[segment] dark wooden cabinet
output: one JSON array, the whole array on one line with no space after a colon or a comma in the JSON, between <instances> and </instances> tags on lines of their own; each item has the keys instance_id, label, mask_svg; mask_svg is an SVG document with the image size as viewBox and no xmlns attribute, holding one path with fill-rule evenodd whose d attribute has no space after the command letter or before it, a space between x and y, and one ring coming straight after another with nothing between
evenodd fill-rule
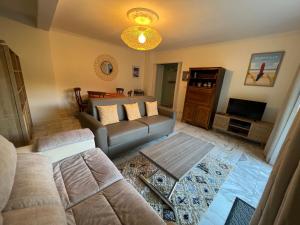
<instances>
[{"instance_id":1,"label":"dark wooden cabinet","mask_svg":"<svg viewBox=\"0 0 300 225\"><path fill-rule=\"evenodd\" d=\"M184 121L189 122L193 122L194 118L194 104L187 102L186 102L184 107L183 116Z\"/></svg>"},{"instance_id":2,"label":"dark wooden cabinet","mask_svg":"<svg viewBox=\"0 0 300 225\"><path fill-rule=\"evenodd\" d=\"M32 128L32 123L31 116L28 103L23 76L20 64L19 57L4 43L0 43L0 105L1 103L0 112L0 134L7 138L9 140L17 147L28 144L31 138Z\"/></svg>"},{"instance_id":3,"label":"dark wooden cabinet","mask_svg":"<svg viewBox=\"0 0 300 225\"><path fill-rule=\"evenodd\" d=\"M210 111L207 107L201 106L196 106L195 109L194 120L195 124L202 127L207 128L210 117Z\"/></svg>"},{"instance_id":4,"label":"dark wooden cabinet","mask_svg":"<svg viewBox=\"0 0 300 225\"><path fill-rule=\"evenodd\" d=\"M219 98L225 73L225 69L221 67L207 67L203 68L190 68L190 74L187 86L185 101L182 120L185 122L208 129L211 128L218 103Z\"/></svg>"}]
</instances>

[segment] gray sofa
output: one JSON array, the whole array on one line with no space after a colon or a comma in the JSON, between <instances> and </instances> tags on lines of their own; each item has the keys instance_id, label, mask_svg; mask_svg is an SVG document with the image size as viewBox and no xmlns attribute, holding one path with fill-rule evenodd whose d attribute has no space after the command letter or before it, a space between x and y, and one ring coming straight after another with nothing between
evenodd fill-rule
<instances>
[{"instance_id":1,"label":"gray sofa","mask_svg":"<svg viewBox=\"0 0 300 225\"><path fill-rule=\"evenodd\" d=\"M36 150L30 146L16 150L13 145L0 135L0 225L120 225L166 225L163 221L143 198L123 177L114 165L102 151L95 147L93 133L87 129L61 133L51 137L39 139ZM89 149L83 148L83 146L91 148Z\"/></svg>"},{"instance_id":2,"label":"gray sofa","mask_svg":"<svg viewBox=\"0 0 300 225\"><path fill-rule=\"evenodd\" d=\"M146 96L132 97L107 99L99 98L89 99L88 108L88 113L84 112L79 114L79 118L82 128L89 128L94 133L96 146L102 149L109 157L113 157L122 152L147 142L169 134L173 131L176 119L176 114L172 110L162 107L158 107L159 115L148 117L146 116L145 101L155 101L155 97ZM113 104L117 104L118 108L119 123L112 124L104 126L101 123L96 106L99 105L111 105ZM139 108L142 118L137 120L131 121L127 121L126 113L123 104L133 103L138 102Z\"/></svg>"}]
</instances>

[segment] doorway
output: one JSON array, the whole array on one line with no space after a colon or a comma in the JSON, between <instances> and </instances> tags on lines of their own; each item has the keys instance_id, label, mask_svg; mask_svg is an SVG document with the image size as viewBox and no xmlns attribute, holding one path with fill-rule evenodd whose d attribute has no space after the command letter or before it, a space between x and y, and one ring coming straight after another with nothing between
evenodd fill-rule
<instances>
[{"instance_id":1,"label":"doorway","mask_svg":"<svg viewBox=\"0 0 300 225\"><path fill-rule=\"evenodd\" d=\"M169 63L165 64L157 64L156 73L155 95L155 96L158 101L160 105L169 108L174 108L174 104L177 78L178 70L178 63Z\"/></svg>"}]
</instances>

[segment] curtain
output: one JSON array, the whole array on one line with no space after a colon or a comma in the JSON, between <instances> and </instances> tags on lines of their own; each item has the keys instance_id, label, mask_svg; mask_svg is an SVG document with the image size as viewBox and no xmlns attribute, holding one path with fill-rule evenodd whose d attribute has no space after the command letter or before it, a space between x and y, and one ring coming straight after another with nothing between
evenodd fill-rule
<instances>
[{"instance_id":1,"label":"curtain","mask_svg":"<svg viewBox=\"0 0 300 225\"><path fill-rule=\"evenodd\" d=\"M299 110L290 130L282 147L279 155L273 169L262 197L251 221L250 225L293 225L300 224L300 147L300 112Z\"/></svg>"},{"instance_id":2,"label":"curtain","mask_svg":"<svg viewBox=\"0 0 300 225\"><path fill-rule=\"evenodd\" d=\"M300 92L300 66L293 81L288 93L289 93L282 108L279 112L272 132L266 145L264 152L265 153L267 162L273 165L278 157L279 153L288 131L290 128L292 121L291 121L295 115L293 115L293 111L296 103L299 98Z\"/></svg>"}]
</instances>

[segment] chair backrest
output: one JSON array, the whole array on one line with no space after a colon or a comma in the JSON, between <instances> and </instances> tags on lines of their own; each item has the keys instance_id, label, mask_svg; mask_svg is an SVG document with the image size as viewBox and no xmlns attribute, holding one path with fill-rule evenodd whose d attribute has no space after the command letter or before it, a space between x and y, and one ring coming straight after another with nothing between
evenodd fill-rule
<instances>
[{"instance_id":1,"label":"chair backrest","mask_svg":"<svg viewBox=\"0 0 300 225\"><path fill-rule=\"evenodd\" d=\"M106 94L106 92L92 91L87 91L88 93L89 98L104 98Z\"/></svg>"},{"instance_id":2,"label":"chair backrest","mask_svg":"<svg viewBox=\"0 0 300 225\"><path fill-rule=\"evenodd\" d=\"M116 92L119 94L123 94L124 92L124 88L116 88Z\"/></svg>"},{"instance_id":3,"label":"chair backrest","mask_svg":"<svg viewBox=\"0 0 300 225\"><path fill-rule=\"evenodd\" d=\"M123 104L134 103L138 103L141 116L145 116L146 114L145 105L145 101L153 101L157 100L154 97L150 96L141 96L139 97L132 97L112 98L93 98L89 99L88 106L88 112L98 120L99 120L99 118L98 111L96 106L103 105L112 105L117 104L119 120L126 120L127 118L125 110Z\"/></svg>"},{"instance_id":4,"label":"chair backrest","mask_svg":"<svg viewBox=\"0 0 300 225\"><path fill-rule=\"evenodd\" d=\"M134 96L144 96L144 91L140 89L134 89Z\"/></svg>"},{"instance_id":5,"label":"chair backrest","mask_svg":"<svg viewBox=\"0 0 300 225\"><path fill-rule=\"evenodd\" d=\"M132 95L133 91L131 90L127 92L127 94L130 98Z\"/></svg>"},{"instance_id":6,"label":"chair backrest","mask_svg":"<svg viewBox=\"0 0 300 225\"><path fill-rule=\"evenodd\" d=\"M79 87L75 87L74 90L76 100L78 105L80 106L82 104L82 100L80 92L81 92L81 88Z\"/></svg>"}]
</instances>

